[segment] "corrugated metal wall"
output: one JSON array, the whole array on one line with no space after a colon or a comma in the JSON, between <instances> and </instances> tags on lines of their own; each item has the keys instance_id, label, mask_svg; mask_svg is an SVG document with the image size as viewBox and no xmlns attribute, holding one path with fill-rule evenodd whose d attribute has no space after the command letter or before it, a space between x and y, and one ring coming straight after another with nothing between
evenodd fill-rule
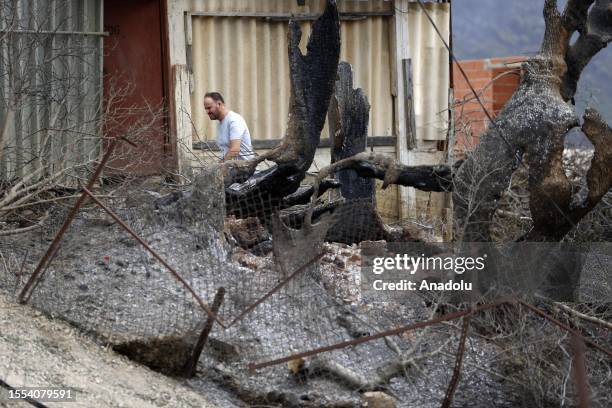
<instances>
[{"instance_id":1,"label":"corrugated metal wall","mask_svg":"<svg viewBox=\"0 0 612 408\"><path fill-rule=\"evenodd\" d=\"M48 172L54 172L72 163L95 157L99 143L98 120L101 96L101 31L101 0L17 0L0 2L0 129L4 130L0 139L0 177L6 179L27 175L42 167Z\"/></svg>"},{"instance_id":2,"label":"corrugated metal wall","mask_svg":"<svg viewBox=\"0 0 612 408\"><path fill-rule=\"evenodd\" d=\"M192 117L199 139L214 139L216 126L205 114L202 107L203 96L208 91L215 90L223 94L229 107L245 116L253 139L278 139L284 135L288 112L290 86L287 53L287 21L275 21L250 17L213 17L192 15L192 54L193 84L191 97ZM372 16L365 19L350 21L342 20L342 38L341 59L350 62L354 69L356 86L363 88L372 106L370 117L369 136L391 136L393 129L391 83L390 16ZM256 12L279 13L290 12L304 14L323 11L323 1L310 1L307 7L297 7L294 1L269 1L210 1L198 3L202 7L193 11L212 12ZM389 11L391 2L341 2L341 11L348 11L347 6L351 6L351 11ZM301 21L303 53L311 26L311 21ZM321 137L328 137L326 127Z\"/></svg>"},{"instance_id":3,"label":"corrugated metal wall","mask_svg":"<svg viewBox=\"0 0 612 408\"><path fill-rule=\"evenodd\" d=\"M324 9L325 4L325 0L306 0L304 6L299 6L296 0L184 0L185 10L191 12L269 12L286 13L303 14L316 12L317 13ZM393 1L387 0L342 0L337 2L339 11L342 12L362 12L389 11L393 10Z\"/></svg>"},{"instance_id":4,"label":"corrugated metal wall","mask_svg":"<svg viewBox=\"0 0 612 408\"><path fill-rule=\"evenodd\" d=\"M289 84L287 54L287 22L248 17L216 17L192 15L191 20L191 48L193 79L191 90L191 114L198 139L214 139L216 126L204 113L202 103L205 92L215 90L223 93L230 108L244 115L254 139L278 139L284 135L289 97ZM418 4L409 2L405 10L394 10L394 1L344 1L339 3L341 12L399 12L409 31L408 55L412 59L416 129L417 139L426 142L446 139L448 121L449 55L438 36ZM342 40L341 59L353 64L356 86L363 88L371 103L369 136L393 136L393 33L392 16L371 16L365 19L342 21ZM256 1L241 0L227 1L188 1L186 7L193 13L291 13L304 14L321 12L324 1L307 1L305 7L298 7L297 2L272 0ZM426 3L427 10L447 41L450 37L450 4ZM303 31L302 46L304 46L312 23L305 21L300 23ZM321 137L328 137L326 127Z\"/></svg>"},{"instance_id":5,"label":"corrugated metal wall","mask_svg":"<svg viewBox=\"0 0 612 408\"><path fill-rule=\"evenodd\" d=\"M409 32L409 43L408 52L413 63L414 103L416 118L416 131L417 139L421 141L430 141L445 140L448 123L448 93L450 85L449 53L418 3L410 2L406 10L400 12L406 12ZM447 43L450 43L450 3L424 3L427 11Z\"/></svg>"},{"instance_id":6,"label":"corrugated metal wall","mask_svg":"<svg viewBox=\"0 0 612 408\"><path fill-rule=\"evenodd\" d=\"M225 86L238 89L227 97L230 107L246 115L256 139L280 138L285 130L289 92L286 56L286 22L226 16L231 13L290 13L299 14L320 13L325 0L306 0L306 7L299 7L295 0L177 0L169 3L170 62L181 68L181 73L194 75L182 75L175 80L180 87L176 97L176 114L184 123L182 133L191 140L191 124L195 124L201 139L214 139L214 124L203 116L202 99L208 87L222 91ZM411 164L437 164L445 160L444 152L439 151L440 141L446 139L448 128L449 56L435 30L417 3L411 0L379 0L357 1L343 0L338 2L341 12L363 12L393 14L395 16L371 16L364 20L352 21L343 20L343 42L342 57L352 63L356 74L356 82L373 102L369 134L375 136L392 135L398 137L395 145L374 148L379 152ZM426 193L410 189L410 194L391 187L379 201L387 218L434 217L447 212L447 196L439 193ZM407 142L403 90L405 76L402 69L404 59L411 59L417 143L413 146ZM446 41L450 43L450 3L428 2L425 6ZM329 148L319 148L312 171L329 164ZM248 44L234 59L230 60L231 47L238 43ZM239 67L245 72L241 81L235 81L236 74L226 73ZM224 13L226 17L203 17L201 13ZM245 71L244 66L250 63L256 64L253 71ZM304 37L308 34L309 23L305 23ZM323 136L328 136L325 127ZM186 24L185 15L190 16Z\"/></svg>"}]
</instances>

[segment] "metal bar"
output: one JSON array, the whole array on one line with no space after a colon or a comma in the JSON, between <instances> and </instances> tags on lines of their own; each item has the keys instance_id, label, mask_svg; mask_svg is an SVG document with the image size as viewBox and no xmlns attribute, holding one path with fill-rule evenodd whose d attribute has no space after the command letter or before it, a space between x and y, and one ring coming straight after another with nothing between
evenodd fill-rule
<instances>
[{"instance_id":1,"label":"metal bar","mask_svg":"<svg viewBox=\"0 0 612 408\"><path fill-rule=\"evenodd\" d=\"M588 377L585 358L585 348L584 341L579 337L575 335L572 335L571 341L573 352L573 365L572 367L577 394L577 407L582 408L590 408L590 394L588 382Z\"/></svg>"},{"instance_id":2,"label":"metal bar","mask_svg":"<svg viewBox=\"0 0 612 408\"><path fill-rule=\"evenodd\" d=\"M191 358L186 364L184 370L185 377L193 377L195 374L197 365L205 344L208 338L214 324L214 320L209 316L195 346ZM224 299L225 289L224 287L220 287L216 294L212 305L211 310L216 316Z\"/></svg>"},{"instance_id":3,"label":"metal bar","mask_svg":"<svg viewBox=\"0 0 612 408\"><path fill-rule=\"evenodd\" d=\"M88 196L86 190L91 189L101 174L105 166L109 160L119 140L114 138L109 145L106 152L94 172L75 204L71 209L59 231L58 231L49 247L45 253L41 258L37 266L19 295L18 298L19 303L26 303L29 299L32 293L30 290L35 282L41 278L43 274L43 269L52 255L57 251L60 242L68 228L76 216L80 208L83 204Z\"/></svg>"},{"instance_id":4,"label":"metal bar","mask_svg":"<svg viewBox=\"0 0 612 408\"><path fill-rule=\"evenodd\" d=\"M456 355L456 359L452 377L450 382L446 393L445 398L442 404L442 408L450 408L451 406L454 395L459 382L465 347L471 317L468 313L463 319L463 323L461 335Z\"/></svg>"},{"instance_id":5,"label":"metal bar","mask_svg":"<svg viewBox=\"0 0 612 408\"><path fill-rule=\"evenodd\" d=\"M506 303L510 303L510 300L503 300L498 302L489 304L484 304L472 309L450 313L436 318L389 330L372 335L362 337L355 339L334 344L310 350L305 352L293 354L285 357L257 364L251 363L247 366L251 371L270 366L284 363L289 361L314 355L364 343L370 341L403 333L408 331L426 327L439 323L456 319L466 315L494 308Z\"/></svg>"},{"instance_id":6,"label":"metal bar","mask_svg":"<svg viewBox=\"0 0 612 408\"><path fill-rule=\"evenodd\" d=\"M87 195L101 208L105 211L124 229L137 241L173 275L193 296L205 312L216 321L224 328L227 328L203 301L200 297L186 281L155 251L138 235L113 211L102 202L90 191L85 187L83 187L83 192Z\"/></svg>"},{"instance_id":7,"label":"metal bar","mask_svg":"<svg viewBox=\"0 0 612 408\"><path fill-rule=\"evenodd\" d=\"M407 148L410 150L417 148L416 125L413 92L413 81L412 60L408 58L409 59L402 59L403 80L404 94L404 114L406 133Z\"/></svg>"},{"instance_id":8,"label":"metal bar","mask_svg":"<svg viewBox=\"0 0 612 408\"><path fill-rule=\"evenodd\" d=\"M521 305L529 309L535 313L546 319L550 321L559 327L576 336L579 336L583 341L599 351L612 357L612 351L609 350L586 338L579 332L573 329L536 307L520 300L517 300Z\"/></svg>"},{"instance_id":9,"label":"metal bar","mask_svg":"<svg viewBox=\"0 0 612 408\"><path fill-rule=\"evenodd\" d=\"M190 16L211 17L237 17L258 18L274 20L293 20L297 21L314 20L320 17L320 13L310 13L300 14L282 13L260 12L190 12ZM372 12L340 12L339 16L341 20L360 19L379 16L393 16L395 11L374 11Z\"/></svg>"},{"instance_id":10,"label":"metal bar","mask_svg":"<svg viewBox=\"0 0 612 408\"><path fill-rule=\"evenodd\" d=\"M396 146L396 136L369 136L367 139L367 147ZM272 139L255 139L251 141L253 149L271 149L277 147L282 142L283 138L276 138ZM206 140L208 141L193 142L193 149L200 150L207 150L211 149L216 151L219 150L215 140ZM327 148L331 147L331 141L327 138L322 138L317 147L320 148Z\"/></svg>"},{"instance_id":11,"label":"metal bar","mask_svg":"<svg viewBox=\"0 0 612 408\"><path fill-rule=\"evenodd\" d=\"M56 35L71 35L94 36L103 36L101 37L109 36L109 32L84 31L69 31L37 30L0 30L0 34L6 34L10 33L17 34L34 34L47 35L51 34Z\"/></svg>"},{"instance_id":12,"label":"metal bar","mask_svg":"<svg viewBox=\"0 0 612 408\"><path fill-rule=\"evenodd\" d=\"M315 262L319 260L325 253L320 253L295 271L289 276L278 284L271 290L265 295L248 307L230 323L227 327L228 328L230 327L240 320L254 309L284 286L291 280L300 273Z\"/></svg>"}]
</instances>

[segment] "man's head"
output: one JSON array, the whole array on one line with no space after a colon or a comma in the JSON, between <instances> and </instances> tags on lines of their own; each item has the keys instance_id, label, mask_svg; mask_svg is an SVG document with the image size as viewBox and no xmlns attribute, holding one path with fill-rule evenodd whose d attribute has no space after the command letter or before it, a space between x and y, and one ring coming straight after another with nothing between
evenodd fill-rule
<instances>
[{"instance_id":1,"label":"man's head","mask_svg":"<svg viewBox=\"0 0 612 408\"><path fill-rule=\"evenodd\" d=\"M206 112L211 120L223 120L223 119L227 113L227 108L225 107L224 100L221 94L217 92L209 92L205 94L204 101L204 108Z\"/></svg>"}]
</instances>

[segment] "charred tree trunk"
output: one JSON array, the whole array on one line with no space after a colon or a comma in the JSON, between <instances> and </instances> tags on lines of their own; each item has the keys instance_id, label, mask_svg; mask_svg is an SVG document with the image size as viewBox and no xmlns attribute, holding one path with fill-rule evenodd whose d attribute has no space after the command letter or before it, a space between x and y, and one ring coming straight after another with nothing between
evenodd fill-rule
<instances>
[{"instance_id":1,"label":"charred tree trunk","mask_svg":"<svg viewBox=\"0 0 612 408\"><path fill-rule=\"evenodd\" d=\"M338 77L336 81L334 94L331 100L328 113L329 132L331 143L331 163L350 157L366 150L370 105L361 88L353 89L353 76L352 67L347 62L340 62L338 69ZM360 176L357 172L351 169L339 169L334 176L341 182L340 191L343 200L336 209L341 215L336 223L327 233L326 240L351 244L365 240L375 240L383 238L384 225L376 210L375 189L374 180Z\"/></svg>"},{"instance_id":2,"label":"charred tree trunk","mask_svg":"<svg viewBox=\"0 0 612 408\"><path fill-rule=\"evenodd\" d=\"M378 177L383 179L387 169L381 171L379 164L387 160L383 157L364 153L367 146L367 134L370 106L362 90L353 88L353 75L351 65L342 61L339 66L335 91L330 103L328 114L332 152L330 169L321 173L324 177L335 175L341 183L340 191L343 201L329 209L337 212L337 222L327 233L326 240L348 244L358 243L364 241L384 240L391 241L415 239L415 233L399 228L392 228L386 225L378 213L376 206L375 183L373 179ZM371 158L378 157L379 168L372 166L372 161L359 161L363 157ZM313 220L315 217L318 206L313 213ZM325 183L327 179L323 179L321 183Z\"/></svg>"},{"instance_id":3,"label":"charred tree trunk","mask_svg":"<svg viewBox=\"0 0 612 408\"><path fill-rule=\"evenodd\" d=\"M286 133L280 145L276 148L256 159L245 161L229 162L223 167L226 190L226 199L227 213L241 217L257 216L269 220L270 213L281 207L283 197L294 193L298 188L313 160L325 119L330 99L333 92L340 51L340 30L338 13L335 0L328 0L324 13L314 22L308 42L306 56L300 52L299 45L302 34L298 23L293 21L289 22L289 45L288 50L291 90L288 123ZM273 161L276 165L268 170L256 173L255 168L265 160Z\"/></svg>"},{"instance_id":4,"label":"charred tree trunk","mask_svg":"<svg viewBox=\"0 0 612 408\"><path fill-rule=\"evenodd\" d=\"M353 76L352 67L347 62L341 62L338 68L338 78L336 82L335 91L329 106L328 117L332 150L331 155L331 164L365 151L367 144L367 135L370 106L366 97L362 90L353 88ZM360 176L353 169L340 169L336 175L341 184L340 190L342 197L348 200L353 199L370 199L375 202L374 180Z\"/></svg>"},{"instance_id":5,"label":"charred tree trunk","mask_svg":"<svg viewBox=\"0 0 612 408\"><path fill-rule=\"evenodd\" d=\"M457 238L466 241L490 241L489 227L501 193L508 186L510 177L523 159L529 170L530 205L535 227L524 239L532 241L559 241L587 213L595 206L612 185L612 177L609 170L612 166L612 132L594 110L587 110L581 132L595 145L595 155L588 176L589 196L580 208L571 208L572 187L564 172L562 158L565 134L573 128L581 126L571 102L581 71L595 54L611 40L612 27L611 4L610 0L585 1L569 0L563 13L558 13L556 0L546 0L544 10L546 27L541 53L524 63L520 86L501 112L472 154L465 161L455 175L454 202ZM570 46L570 40L575 31L579 33L578 39Z\"/></svg>"},{"instance_id":6,"label":"charred tree trunk","mask_svg":"<svg viewBox=\"0 0 612 408\"><path fill-rule=\"evenodd\" d=\"M566 134L581 126L571 102L582 70L594 55L612 39L612 3L608 0L575 0L569 0L562 14L558 12L556 0L546 0L544 5L545 31L541 52L524 63L521 81L518 89L482 138L480 143L455 174L453 195L456 238L461 241L491 241L490 229L492 219L502 193L509 185L510 178L518 166L527 165L529 178L530 207L534 227L522 240L556 242L561 240L601 199L612 186L612 131L593 109L587 110L581 130L594 146L596 152L587 176L588 196L578 205L572 200L573 190L564 170L562 159ZM582 265L574 254L555 250L555 261L548 269L548 284L543 290L546 295L561 300L574 300ZM580 35L572 45L570 40L576 31Z\"/></svg>"}]
</instances>

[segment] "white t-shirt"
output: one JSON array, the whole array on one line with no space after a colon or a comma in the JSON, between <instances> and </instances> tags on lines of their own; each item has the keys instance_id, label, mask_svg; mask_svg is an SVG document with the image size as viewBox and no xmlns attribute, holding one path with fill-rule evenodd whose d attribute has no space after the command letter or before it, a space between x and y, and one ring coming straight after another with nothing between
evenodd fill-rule
<instances>
[{"instance_id":1,"label":"white t-shirt","mask_svg":"<svg viewBox=\"0 0 612 408\"><path fill-rule=\"evenodd\" d=\"M243 117L237 113L230 110L223 120L218 123L216 138L217 143L222 152L223 157L228 153L230 145L230 140L241 140L240 152L238 158L243 160L253 158L255 153L252 151L250 134L246 123Z\"/></svg>"}]
</instances>

